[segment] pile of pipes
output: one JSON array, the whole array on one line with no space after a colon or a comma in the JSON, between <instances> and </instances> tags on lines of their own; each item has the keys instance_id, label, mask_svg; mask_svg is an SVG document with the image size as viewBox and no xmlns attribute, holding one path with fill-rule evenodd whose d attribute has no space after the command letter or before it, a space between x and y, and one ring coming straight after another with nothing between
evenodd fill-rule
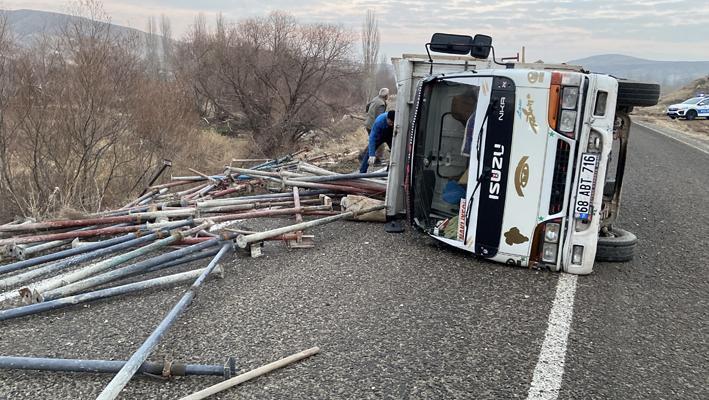
<instances>
[{"instance_id":1,"label":"pile of pipes","mask_svg":"<svg viewBox=\"0 0 709 400\"><path fill-rule=\"evenodd\" d=\"M386 191L385 172L339 174L314 165L313 160L303 161L293 154L274 160L236 160L219 174L209 175L190 169L196 175L172 177L167 183L154 184L171 165L168 161L154 174L149 186L133 201L123 207L73 219L42 221L16 221L0 226L0 321L11 319L140 291L192 282L192 285L153 333L128 361L38 359L22 357L0 357L0 368L14 368L74 371L118 372L99 397L113 400L136 372L161 371L174 374L173 370L145 361L159 339L189 305L199 287L211 276L224 274L219 262L226 254L241 248L244 255L259 256L263 241L278 240L293 248L313 246L313 236L303 233L306 229L343 219L377 219L384 211L380 200ZM236 222L252 218L292 218L294 223L261 232L230 227ZM219 374L228 377L236 370L232 361L222 366L187 365L176 369L183 374ZM211 258L207 267L177 273L169 272L172 267ZM140 280L135 277L161 270L158 277ZM263 161L246 169L235 165L258 161Z\"/></svg>"}]
</instances>

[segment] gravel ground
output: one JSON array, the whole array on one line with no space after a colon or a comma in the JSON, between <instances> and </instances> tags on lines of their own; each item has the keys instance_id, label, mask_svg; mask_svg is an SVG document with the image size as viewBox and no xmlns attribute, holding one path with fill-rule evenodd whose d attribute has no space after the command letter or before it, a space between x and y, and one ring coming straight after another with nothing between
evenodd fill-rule
<instances>
[{"instance_id":1,"label":"gravel ground","mask_svg":"<svg viewBox=\"0 0 709 400\"><path fill-rule=\"evenodd\" d=\"M233 257L226 265L226 279L210 281L187 313L171 329L150 359L159 360L166 356L186 362L219 363L228 355L237 356L242 369L247 370L317 344L323 352L312 358L214 398L294 398L420 398L465 397L471 392L487 397L524 398L546 325L546 318L558 276L475 261L464 254L441 248L419 234L387 235L378 224L346 222L316 229L317 248L286 250L281 243L267 243L262 258ZM125 359L143 341L184 291L184 287L105 301L3 323L2 354L75 358ZM12 399L33 398L51 393L54 399L92 398L111 378L105 375L9 371L0 371L0 394ZM176 398L221 380L213 377L189 377L162 382L147 378L134 379L126 389L122 398Z\"/></svg>"},{"instance_id":2,"label":"gravel ground","mask_svg":"<svg viewBox=\"0 0 709 400\"><path fill-rule=\"evenodd\" d=\"M281 243L267 243L262 258L253 259L239 255L228 257L225 279L208 281L195 302L166 335L150 359L156 361L168 357L187 362L222 363L227 355L235 355L244 371L313 346L322 348L318 355L213 397L217 399L266 399L465 398L490 399L526 398L545 330L559 275L477 261L462 253L445 248L417 233L387 234L379 224L342 222L314 229L316 248L287 250ZM593 276L580 277L560 399L615 398L664 398L705 399L709 363L707 359L707 232L706 205L709 166L707 156L649 132L633 137L622 225L640 236L639 258L629 264L598 264ZM125 359L141 344L185 290L185 286L119 298L0 323L0 354L76 358ZM0 399L93 399L112 377L107 375L0 370ZM137 376L122 393L123 399L174 399L221 381L216 377L193 377L165 380ZM249 228L263 228L252 221ZM266 221L275 226L285 221Z\"/></svg>"}]
</instances>

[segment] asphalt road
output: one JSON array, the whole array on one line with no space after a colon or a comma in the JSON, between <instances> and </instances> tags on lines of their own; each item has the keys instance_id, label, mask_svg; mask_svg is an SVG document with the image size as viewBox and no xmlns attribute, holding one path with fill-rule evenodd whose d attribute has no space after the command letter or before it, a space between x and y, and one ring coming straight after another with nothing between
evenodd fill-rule
<instances>
[{"instance_id":1,"label":"asphalt road","mask_svg":"<svg viewBox=\"0 0 709 400\"><path fill-rule=\"evenodd\" d=\"M227 355L237 356L241 368L246 371L317 344L321 354L218 395L214 399L312 399L425 398L526 399L540 352L559 275L477 261L412 232L396 236L384 233L381 225L349 222L315 229L317 248L286 250L281 243L268 243L261 258L230 257L226 279L209 281L194 303L164 338L151 361L167 356L185 362L221 363ZM709 231L706 209L709 204L709 155L638 127L633 132L620 225L636 233L640 239L637 259L625 264L598 263L593 275L579 278L559 399L709 399L709 350L707 343ZM76 358L125 359L141 344L183 292L183 287L73 307L40 315L0 323L0 354ZM0 370L0 399L93 399L112 377L106 375ZM189 377L165 381L142 377L134 379L123 392L124 399L174 399L220 381L212 377Z\"/></svg>"}]
</instances>

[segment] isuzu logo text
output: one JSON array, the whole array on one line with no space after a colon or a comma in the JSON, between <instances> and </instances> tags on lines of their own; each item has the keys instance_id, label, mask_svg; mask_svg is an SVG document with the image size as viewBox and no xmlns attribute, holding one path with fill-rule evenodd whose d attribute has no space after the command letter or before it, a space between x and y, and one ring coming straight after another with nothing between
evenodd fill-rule
<instances>
[{"instance_id":1,"label":"isuzu logo text","mask_svg":"<svg viewBox=\"0 0 709 400\"><path fill-rule=\"evenodd\" d=\"M502 176L501 172L504 158L503 158L505 150L504 146L500 144L494 144L494 148L492 162L492 169L490 178L489 193L488 197L495 200L499 200L500 188L500 183Z\"/></svg>"}]
</instances>

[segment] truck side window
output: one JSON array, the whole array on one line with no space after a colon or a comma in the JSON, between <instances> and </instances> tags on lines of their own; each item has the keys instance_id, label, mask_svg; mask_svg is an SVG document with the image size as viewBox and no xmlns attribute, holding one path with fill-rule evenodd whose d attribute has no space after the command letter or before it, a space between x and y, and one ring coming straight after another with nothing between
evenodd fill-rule
<instances>
[{"instance_id":1,"label":"truck side window","mask_svg":"<svg viewBox=\"0 0 709 400\"><path fill-rule=\"evenodd\" d=\"M603 91L599 91L597 94L596 101L593 114L596 116L605 116L606 110L607 99L608 93Z\"/></svg>"}]
</instances>

